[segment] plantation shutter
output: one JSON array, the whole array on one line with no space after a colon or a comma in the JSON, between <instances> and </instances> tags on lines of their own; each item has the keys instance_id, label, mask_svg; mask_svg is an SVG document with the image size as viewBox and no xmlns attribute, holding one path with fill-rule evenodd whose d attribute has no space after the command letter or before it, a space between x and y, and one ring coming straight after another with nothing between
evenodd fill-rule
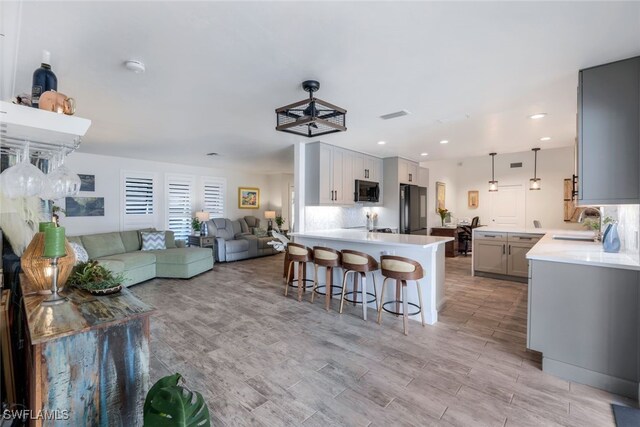
<instances>
[{"instance_id":1,"label":"plantation shutter","mask_svg":"<svg viewBox=\"0 0 640 427\"><path fill-rule=\"evenodd\" d=\"M154 180L152 176L145 176L130 174L126 174L124 180L124 193L125 215L152 215L154 212Z\"/></svg>"},{"instance_id":2,"label":"plantation shutter","mask_svg":"<svg viewBox=\"0 0 640 427\"><path fill-rule=\"evenodd\" d=\"M225 218L225 206L226 184L226 180L222 178L203 178L203 185L202 189L203 193L203 210L210 213L211 218Z\"/></svg>"},{"instance_id":3,"label":"plantation shutter","mask_svg":"<svg viewBox=\"0 0 640 427\"><path fill-rule=\"evenodd\" d=\"M173 231L177 240L186 240L191 231L192 209L192 197L193 177L187 176L169 175L167 178L167 208L168 228Z\"/></svg>"}]
</instances>

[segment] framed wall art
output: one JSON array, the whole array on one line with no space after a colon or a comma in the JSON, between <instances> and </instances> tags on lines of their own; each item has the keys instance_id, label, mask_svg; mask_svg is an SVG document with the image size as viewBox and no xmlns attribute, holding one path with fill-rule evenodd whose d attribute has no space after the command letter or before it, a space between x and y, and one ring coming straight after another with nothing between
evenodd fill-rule
<instances>
[{"instance_id":1,"label":"framed wall art","mask_svg":"<svg viewBox=\"0 0 640 427\"><path fill-rule=\"evenodd\" d=\"M260 205L260 188L239 187L238 192L238 209L259 209Z\"/></svg>"},{"instance_id":2,"label":"framed wall art","mask_svg":"<svg viewBox=\"0 0 640 427\"><path fill-rule=\"evenodd\" d=\"M446 192L446 188L445 183L441 182L436 182L436 201L435 208L436 212L439 212L439 209L446 209L445 202Z\"/></svg>"},{"instance_id":3,"label":"framed wall art","mask_svg":"<svg viewBox=\"0 0 640 427\"><path fill-rule=\"evenodd\" d=\"M468 208L473 209L474 209L478 208L479 204L479 191L477 190L470 190L472 191L468 191Z\"/></svg>"}]
</instances>

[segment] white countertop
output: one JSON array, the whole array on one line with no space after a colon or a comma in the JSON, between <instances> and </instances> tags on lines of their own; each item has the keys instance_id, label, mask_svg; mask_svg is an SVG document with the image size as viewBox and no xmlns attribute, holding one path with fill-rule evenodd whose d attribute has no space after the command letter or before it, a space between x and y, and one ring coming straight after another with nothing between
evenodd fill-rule
<instances>
[{"instance_id":1,"label":"white countertop","mask_svg":"<svg viewBox=\"0 0 640 427\"><path fill-rule=\"evenodd\" d=\"M363 230L351 229L347 230L343 229L335 229L333 230L325 230L289 233L292 236L297 237L310 238L361 243L396 246L416 246L425 248L442 244L454 240L450 237L440 237L420 235L397 234L368 232Z\"/></svg>"},{"instance_id":2,"label":"white countertop","mask_svg":"<svg viewBox=\"0 0 640 427\"><path fill-rule=\"evenodd\" d=\"M550 230L541 228L523 227L517 227L495 226L485 225L473 229L473 231L492 232L520 233L531 234L535 234L542 235L547 233L551 231L555 232L560 230ZM561 232L571 232L571 230L564 230Z\"/></svg>"},{"instance_id":3,"label":"white countertop","mask_svg":"<svg viewBox=\"0 0 640 427\"><path fill-rule=\"evenodd\" d=\"M558 234L549 232L527 253L527 259L534 260L557 262L584 265L615 268L635 270L640 270L640 255L637 253L627 253L623 252L615 253L610 253L604 252L601 242L570 241L566 240L553 240L553 234ZM576 234L580 232L563 230L565 234Z\"/></svg>"}]
</instances>

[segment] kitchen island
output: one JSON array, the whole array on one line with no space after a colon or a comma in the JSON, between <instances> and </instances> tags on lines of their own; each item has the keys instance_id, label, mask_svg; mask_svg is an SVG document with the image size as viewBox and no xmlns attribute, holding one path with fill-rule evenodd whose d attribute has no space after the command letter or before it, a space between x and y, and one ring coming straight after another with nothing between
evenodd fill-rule
<instances>
[{"instance_id":1,"label":"kitchen island","mask_svg":"<svg viewBox=\"0 0 640 427\"><path fill-rule=\"evenodd\" d=\"M589 385L637 399L640 380L640 260L637 251L614 253L605 253L600 242L558 240L558 233L548 232L527 254L529 265L527 348L543 353L542 367L544 371L564 379Z\"/></svg>"},{"instance_id":2,"label":"kitchen island","mask_svg":"<svg viewBox=\"0 0 640 427\"><path fill-rule=\"evenodd\" d=\"M436 324L438 317L438 310L444 302L445 262L445 244L453 239L449 237L439 237L419 235L376 233L359 230L348 230L340 229L291 233L295 242L309 247L318 246L328 247L338 250L348 249L366 253L379 260L381 255L394 255L410 258L421 263L426 276L420 280L423 300L422 305L425 315L425 321L429 324ZM419 300L417 290L411 285L408 289L408 301L417 304ZM387 294L383 300L388 301L396 299L395 294L395 286L387 286ZM379 271L375 275L376 290L380 291L383 279ZM335 274L334 283L341 283L342 279L341 272ZM414 320L420 320L420 315L410 316ZM375 302L370 302L369 307L375 309Z\"/></svg>"}]
</instances>

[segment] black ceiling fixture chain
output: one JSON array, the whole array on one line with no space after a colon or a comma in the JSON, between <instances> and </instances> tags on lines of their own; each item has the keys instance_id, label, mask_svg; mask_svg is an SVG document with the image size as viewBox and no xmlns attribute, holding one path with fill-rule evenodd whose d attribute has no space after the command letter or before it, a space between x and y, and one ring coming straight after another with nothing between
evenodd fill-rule
<instances>
[{"instance_id":1,"label":"black ceiling fixture chain","mask_svg":"<svg viewBox=\"0 0 640 427\"><path fill-rule=\"evenodd\" d=\"M277 121L276 130L290 133L307 137L313 137L338 132L346 131L346 110L314 97L314 93L320 89L320 82L313 80L307 80L302 83L302 88L309 93L309 99L301 101L276 109Z\"/></svg>"}]
</instances>

